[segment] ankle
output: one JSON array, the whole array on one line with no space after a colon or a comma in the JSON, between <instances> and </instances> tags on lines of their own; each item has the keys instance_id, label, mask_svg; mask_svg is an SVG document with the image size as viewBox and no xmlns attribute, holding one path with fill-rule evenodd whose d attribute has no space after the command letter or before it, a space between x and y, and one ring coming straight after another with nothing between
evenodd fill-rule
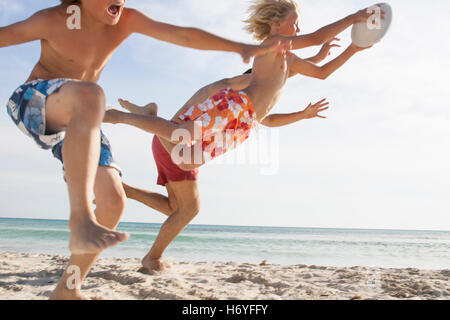
<instances>
[{"instance_id":1,"label":"ankle","mask_svg":"<svg viewBox=\"0 0 450 320\"><path fill-rule=\"evenodd\" d=\"M80 225L84 225L90 223L96 222L96 220L95 215L91 212L87 211L83 211L81 212L72 212L69 221L69 228L72 228Z\"/></svg>"},{"instance_id":2,"label":"ankle","mask_svg":"<svg viewBox=\"0 0 450 320\"><path fill-rule=\"evenodd\" d=\"M161 255L153 254L149 254L144 257L145 261L146 260L160 261L162 258L162 253Z\"/></svg>"}]
</instances>

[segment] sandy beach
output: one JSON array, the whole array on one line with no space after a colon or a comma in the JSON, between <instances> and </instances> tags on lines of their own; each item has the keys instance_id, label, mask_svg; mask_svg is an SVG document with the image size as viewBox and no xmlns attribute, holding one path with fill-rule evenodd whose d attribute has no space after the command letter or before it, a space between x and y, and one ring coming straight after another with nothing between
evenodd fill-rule
<instances>
[{"instance_id":1,"label":"sandy beach","mask_svg":"<svg viewBox=\"0 0 450 320\"><path fill-rule=\"evenodd\" d=\"M450 270L395 269L358 267L345 268L299 265L283 266L263 263L255 264L232 262L198 262L166 261L168 269L165 274L154 276L141 273L139 259L105 258L98 261L92 269L82 287L83 292L89 299L152 300L237 300L248 299L262 300L317 299L338 300L361 299L450 299ZM15 299L47 299L55 286L69 258L58 255L4 252L0 254L0 299L8 300Z\"/></svg>"}]
</instances>

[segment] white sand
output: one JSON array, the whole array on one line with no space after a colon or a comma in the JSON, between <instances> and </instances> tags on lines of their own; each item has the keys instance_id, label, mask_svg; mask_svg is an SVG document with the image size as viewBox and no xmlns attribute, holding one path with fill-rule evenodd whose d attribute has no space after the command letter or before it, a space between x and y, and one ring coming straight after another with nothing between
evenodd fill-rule
<instances>
[{"instance_id":1,"label":"white sand","mask_svg":"<svg viewBox=\"0 0 450 320\"><path fill-rule=\"evenodd\" d=\"M83 292L88 298L99 299L181 299L200 300L211 299L231 300L254 299L259 300L320 299L450 299L450 270L388 269L380 268L374 269L363 267L342 268L299 265L288 266L272 265L260 265L231 262L227 263L217 262L169 262L169 269L165 274L157 276L146 275L137 271L140 267L139 259L100 259L94 266L82 287ZM68 260L67 257L55 255L5 252L0 254L0 299L47 299L59 279Z\"/></svg>"}]
</instances>

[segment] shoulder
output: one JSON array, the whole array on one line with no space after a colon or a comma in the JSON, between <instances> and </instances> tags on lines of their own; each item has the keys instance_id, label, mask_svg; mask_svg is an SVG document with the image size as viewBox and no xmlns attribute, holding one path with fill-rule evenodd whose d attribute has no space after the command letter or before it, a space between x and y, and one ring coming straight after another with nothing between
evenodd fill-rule
<instances>
[{"instance_id":1,"label":"shoulder","mask_svg":"<svg viewBox=\"0 0 450 320\"><path fill-rule=\"evenodd\" d=\"M270 45L278 41L279 39L278 37L274 36L269 36L269 37L263 40L260 44L263 45Z\"/></svg>"},{"instance_id":2,"label":"shoulder","mask_svg":"<svg viewBox=\"0 0 450 320\"><path fill-rule=\"evenodd\" d=\"M149 23L153 23L154 21L148 16L142 12L136 9L132 8L124 8L124 10L122 14L121 21L126 27L129 31L131 33L135 32L139 32L143 27L143 26L147 26Z\"/></svg>"},{"instance_id":3,"label":"shoulder","mask_svg":"<svg viewBox=\"0 0 450 320\"><path fill-rule=\"evenodd\" d=\"M293 61L297 59L301 59L300 58L290 51L288 51L287 54L288 60L289 58L292 62Z\"/></svg>"},{"instance_id":4,"label":"shoulder","mask_svg":"<svg viewBox=\"0 0 450 320\"><path fill-rule=\"evenodd\" d=\"M67 16L66 7L62 5L58 6L44 9L37 12L32 15L29 20L35 24L46 26L48 26L53 23L53 26L57 20L63 19Z\"/></svg>"},{"instance_id":5,"label":"shoulder","mask_svg":"<svg viewBox=\"0 0 450 320\"><path fill-rule=\"evenodd\" d=\"M64 17L68 15L68 11L67 10L68 6L66 5L61 5L63 4L56 6L47 8L39 11L35 13L35 16L39 16L39 17L48 19L53 18L58 18Z\"/></svg>"},{"instance_id":6,"label":"shoulder","mask_svg":"<svg viewBox=\"0 0 450 320\"><path fill-rule=\"evenodd\" d=\"M149 17L145 14L139 10L132 8L124 8L124 10L122 14L122 19L129 21L147 19L149 19Z\"/></svg>"},{"instance_id":7,"label":"shoulder","mask_svg":"<svg viewBox=\"0 0 450 320\"><path fill-rule=\"evenodd\" d=\"M300 62L304 61L304 60L300 58L296 55L290 51L287 53L288 61L291 63L297 62L301 61Z\"/></svg>"}]
</instances>

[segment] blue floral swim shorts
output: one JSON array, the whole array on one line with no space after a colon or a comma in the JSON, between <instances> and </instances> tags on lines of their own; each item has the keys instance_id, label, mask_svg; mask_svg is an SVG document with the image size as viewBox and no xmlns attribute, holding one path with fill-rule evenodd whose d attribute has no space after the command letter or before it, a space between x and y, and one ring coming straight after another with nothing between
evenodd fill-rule
<instances>
[{"instance_id":1,"label":"blue floral swim shorts","mask_svg":"<svg viewBox=\"0 0 450 320\"><path fill-rule=\"evenodd\" d=\"M62 86L68 82L78 80L64 79L54 79L50 80L36 80L26 83L15 90L8 102L7 109L8 113L14 122L21 131L33 139L44 150L52 149L53 155L63 163L62 152L63 142L65 135L64 131L53 134L46 134L46 122L45 112L46 100L48 96L58 91ZM112 167L116 169L121 173L121 169L117 165L114 160L111 147L109 142L105 135L101 131L101 153L99 161L100 166Z\"/></svg>"}]
</instances>

